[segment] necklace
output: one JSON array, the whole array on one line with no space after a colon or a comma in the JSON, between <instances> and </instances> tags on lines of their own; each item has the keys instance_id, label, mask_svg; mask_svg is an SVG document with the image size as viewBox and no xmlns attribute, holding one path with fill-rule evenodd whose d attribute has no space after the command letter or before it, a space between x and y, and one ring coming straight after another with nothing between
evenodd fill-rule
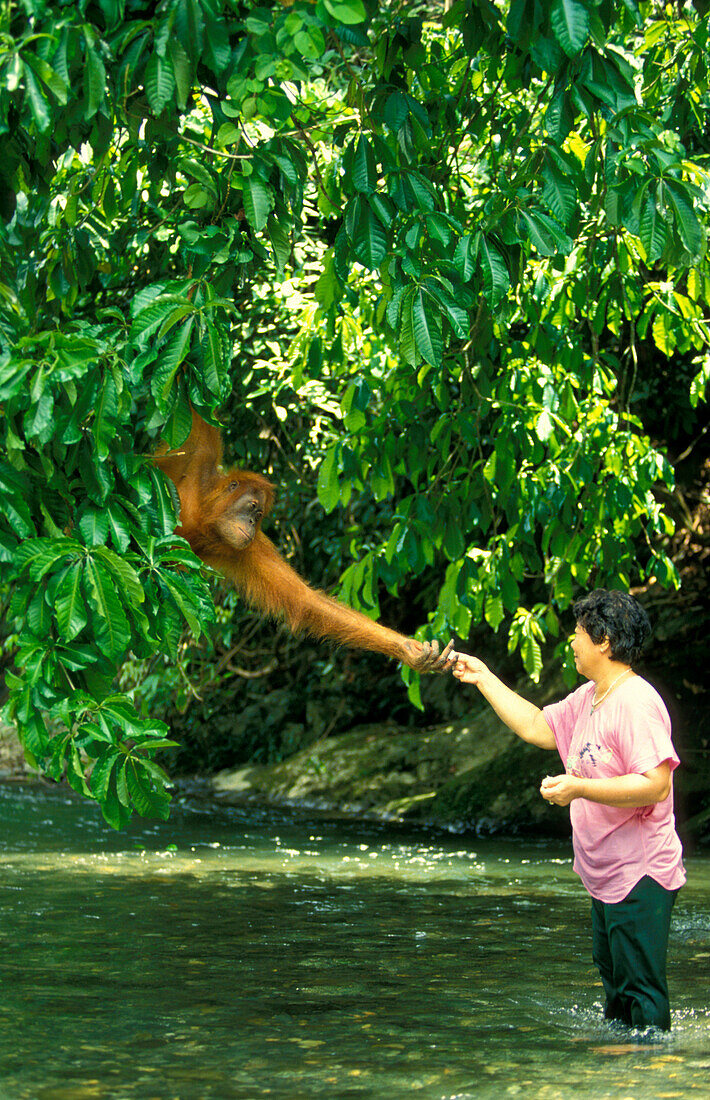
<instances>
[{"instance_id":1,"label":"necklace","mask_svg":"<svg viewBox=\"0 0 710 1100\"><path fill-rule=\"evenodd\" d=\"M594 715L594 712L601 704L613 688L627 673L633 671L629 668L627 668L612 682L599 699L593 698L591 704L590 714Z\"/></svg>"}]
</instances>

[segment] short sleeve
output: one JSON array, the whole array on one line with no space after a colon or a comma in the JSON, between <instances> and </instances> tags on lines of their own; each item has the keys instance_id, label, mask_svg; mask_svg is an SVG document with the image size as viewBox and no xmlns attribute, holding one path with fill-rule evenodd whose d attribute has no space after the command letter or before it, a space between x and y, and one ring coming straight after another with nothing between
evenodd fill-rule
<instances>
[{"instance_id":1,"label":"short sleeve","mask_svg":"<svg viewBox=\"0 0 710 1100\"><path fill-rule=\"evenodd\" d=\"M567 759L568 751L579 716L589 692L589 685L585 684L558 702L543 707L542 712L544 718L554 735L557 748L563 762Z\"/></svg>"},{"instance_id":2,"label":"short sleeve","mask_svg":"<svg viewBox=\"0 0 710 1100\"><path fill-rule=\"evenodd\" d=\"M642 774L668 761L673 771L680 763L671 739L671 723L666 707L659 695L649 686L649 691L624 706L621 712L616 730L620 755L626 769L630 773Z\"/></svg>"}]
</instances>

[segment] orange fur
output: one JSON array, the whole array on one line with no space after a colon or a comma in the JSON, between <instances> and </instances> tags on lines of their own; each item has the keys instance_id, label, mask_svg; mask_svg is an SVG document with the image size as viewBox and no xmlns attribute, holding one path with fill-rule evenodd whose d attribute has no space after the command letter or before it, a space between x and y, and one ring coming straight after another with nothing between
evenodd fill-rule
<instances>
[{"instance_id":1,"label":"orange fur","mask_svg":"<svg viewBox=\"0 0 710 1100\"><path fill-rule=\"evenodd\" d=\"M184 445L177 450L156 454L154 461L176 485L180 501L180 525L177 530L204 561L231 579L251 605L271 616L284 618L293 632L305 631L319 638L330 638L341 644L380 652L422 671L442 668L437 645L423 644L387 628L310 586L289 566L260 528L260 516L252 541L240 550L234 549L224 538L217 526L228 509L230 500L242 492L261 493L264 517L271 510L274 496L273 486L260 474L238 470L221 471L222 447L218 429L206 423L193 409L193 428ZM240 487L230 494L227 487L236 482Z\"/></svg>"}]
</instances>

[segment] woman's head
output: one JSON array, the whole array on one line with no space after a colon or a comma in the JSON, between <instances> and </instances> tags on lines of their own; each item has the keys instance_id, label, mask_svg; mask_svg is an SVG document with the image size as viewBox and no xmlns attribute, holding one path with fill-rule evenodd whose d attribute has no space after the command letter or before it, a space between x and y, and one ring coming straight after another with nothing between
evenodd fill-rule
<instances>
[{"instance_id":1,"label":"woman's head","mask_svg":"<svg viewBox=\"0 0 710 1100\"><path fill-rule=\"evenodd\" d=\"M611 659L631 665L637 660L651 632L650 622L646 613L637 601L628 594L616 590L597 589L577 600L573 606L574 621L585 630L595 644L600 644L606 637L609 641Z\"/></svg>"}]
</instances>

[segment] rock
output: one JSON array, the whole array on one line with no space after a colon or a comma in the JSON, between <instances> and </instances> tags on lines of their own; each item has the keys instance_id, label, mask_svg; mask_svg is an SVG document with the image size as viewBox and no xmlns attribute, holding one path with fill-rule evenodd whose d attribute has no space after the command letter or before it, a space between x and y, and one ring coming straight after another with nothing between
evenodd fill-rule
<instances>
[{"instance_id":1,"label":"rock","mask_svg":"<svg viewBox=\"0 0 710 1100\"><path fill-rule=\"evenodd\" d=\"M468 828L484 831L533 829L549 832L569 832L568 813L541 800L539 782L550 769L550 754L523 743L505 728L489 708L481 707L464 721L417 732L395 725L367 725L316 743L278 764L243 767L218 773L211 782L221 801L242 801L247 798L274 803L297 804L384 819L399 819L457 829Z\"/></svg>"}]
</instances>

